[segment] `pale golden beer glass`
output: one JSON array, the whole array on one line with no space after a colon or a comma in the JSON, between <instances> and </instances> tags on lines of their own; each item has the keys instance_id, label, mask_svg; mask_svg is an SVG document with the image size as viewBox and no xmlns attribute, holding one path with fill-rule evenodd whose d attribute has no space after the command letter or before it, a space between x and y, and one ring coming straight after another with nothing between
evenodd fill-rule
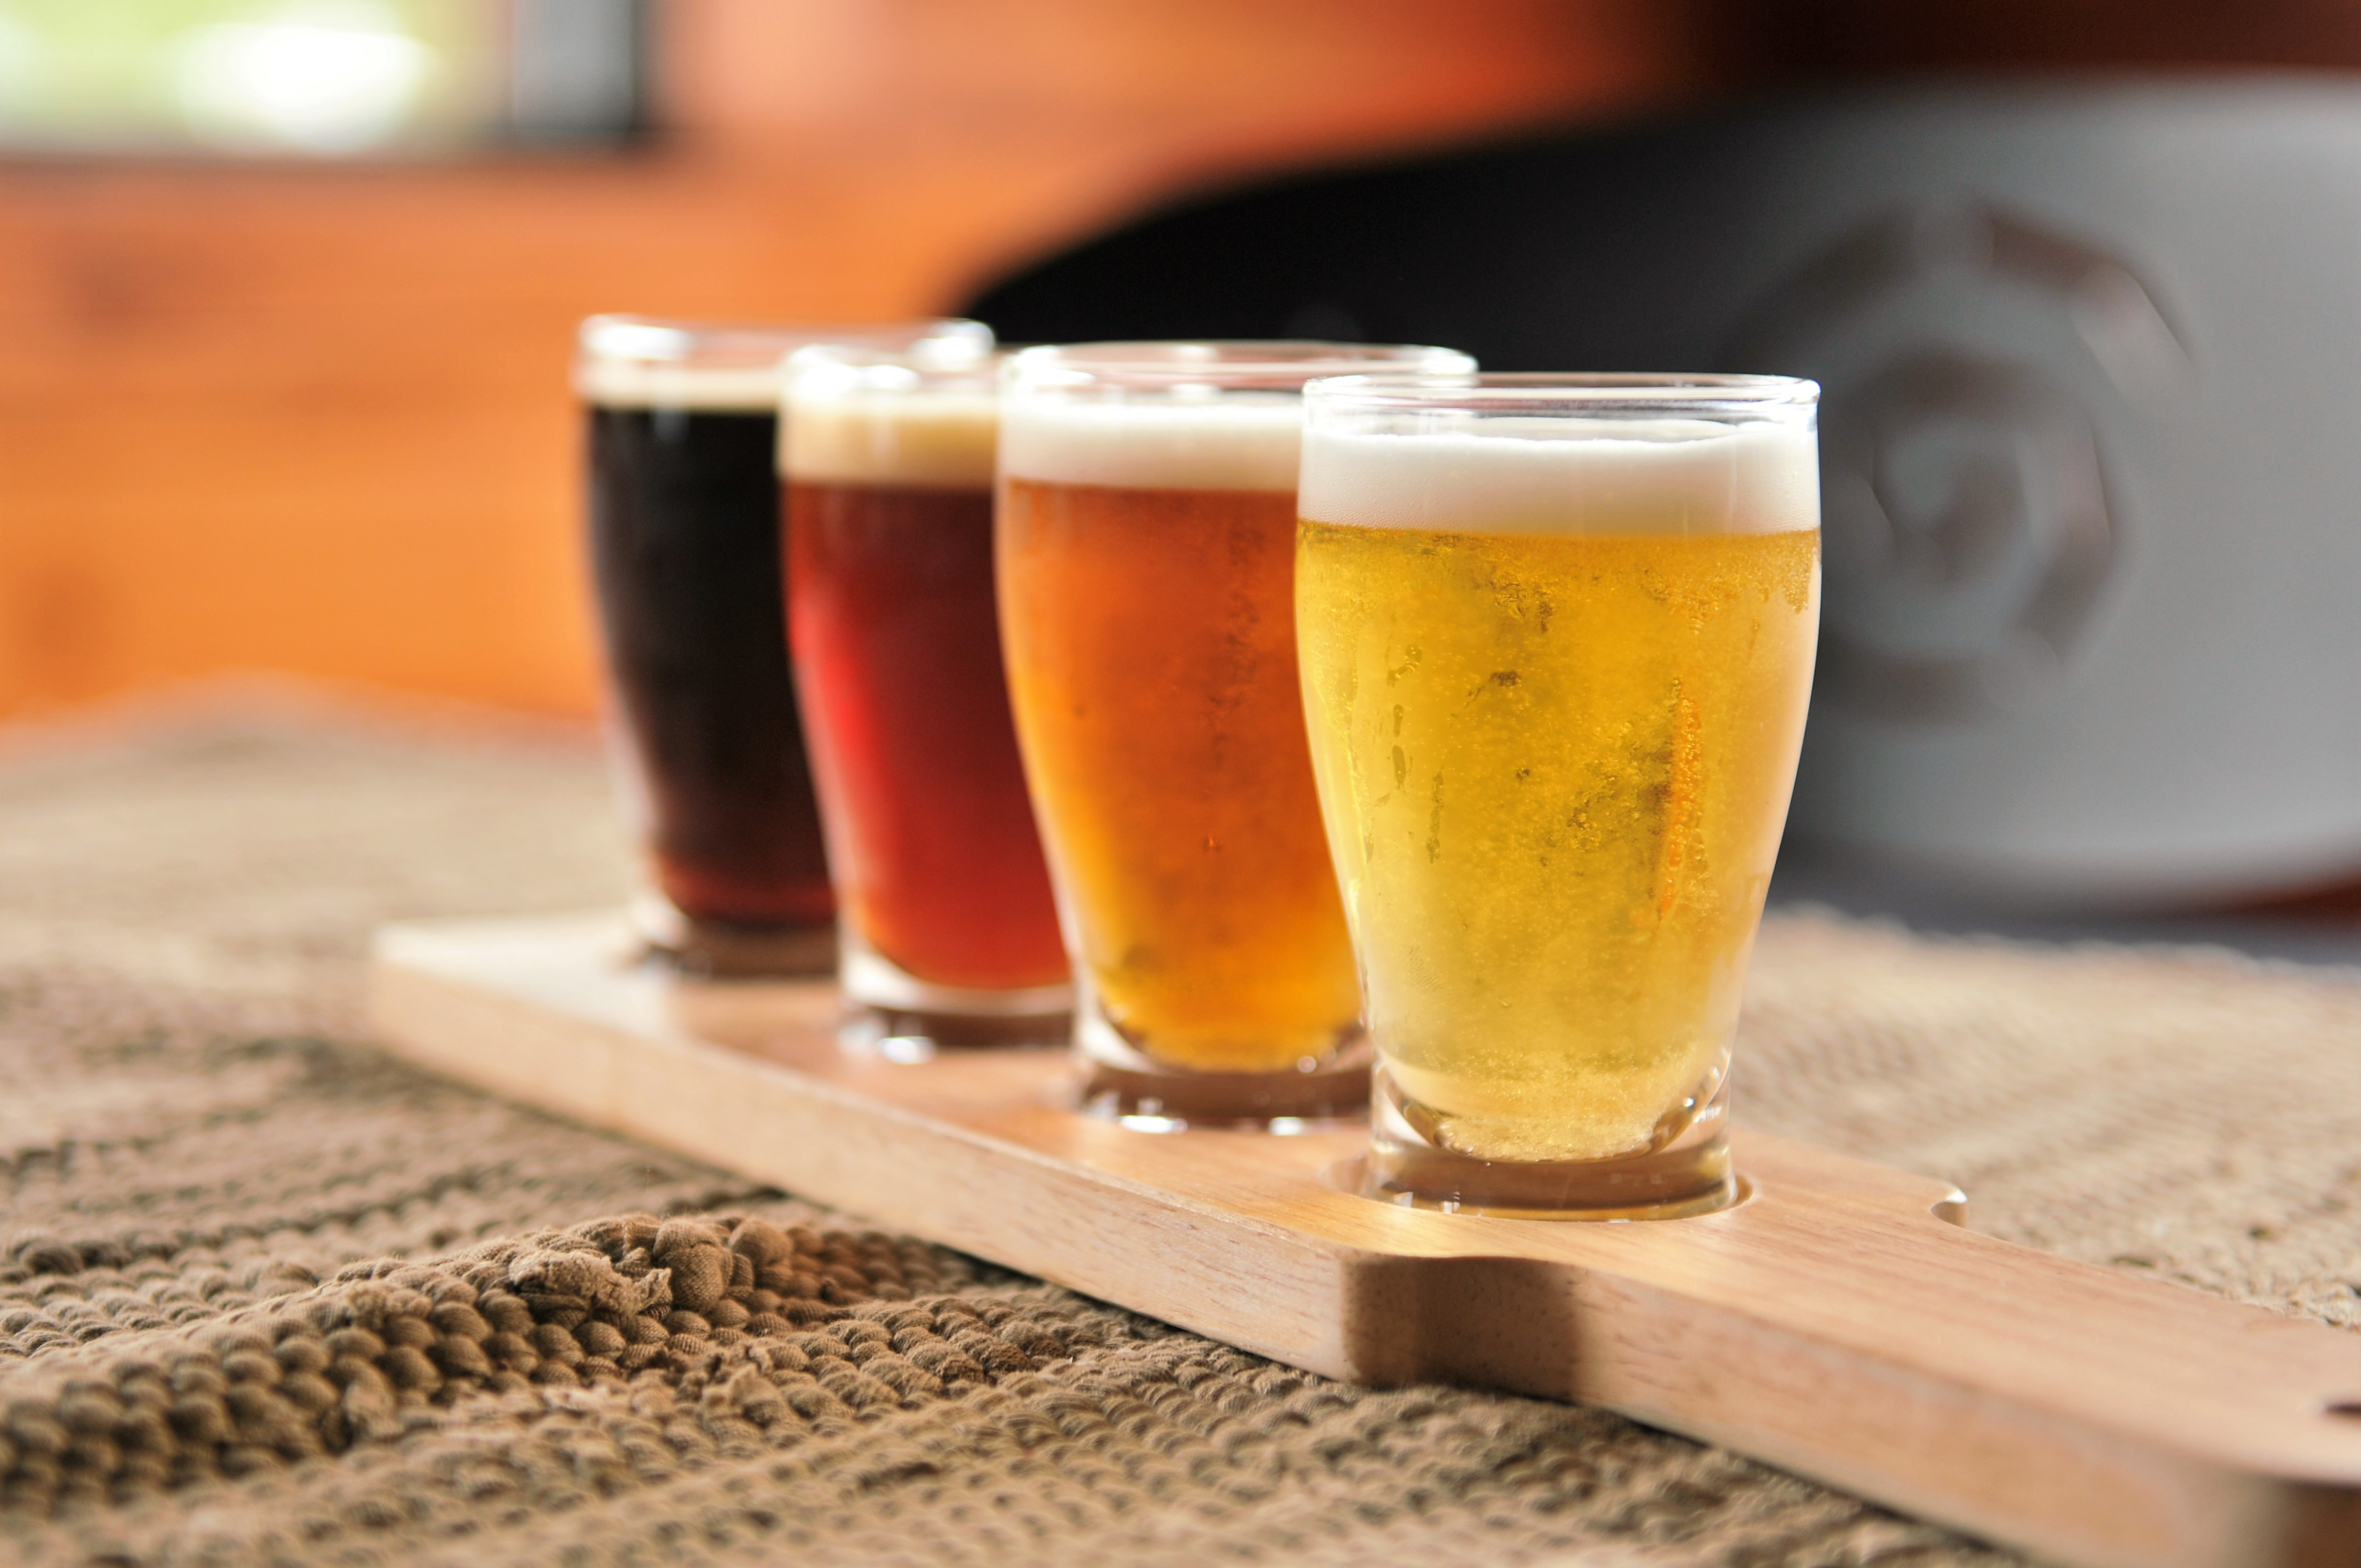
<instances>
[{"instance_id":1,"label":"pale golden beer glass","mask_svg":"<svg viewBox=\"0 0 2361 1568\"><path fill-rule=\"evenodd\" d=\"M1137 1127L1285 1124L1358 1110L1366 1102L1367 1062L1351 948L1319 818L1295 666L1292 583L1302 382L1315 375L1372 366L1468 369L1471 361L1448 350L1291 343L1104 345L1028 350L1013 357L1003 391L996 558L1003 641L1014 716L1076 983L1075 1046L1085 1070L1084 1104Z\"/></svg>"},{"instance_id":2,"label":"pale golden beer glass","mask_svg":"<svg viewBox=\"0 0 2361 1568\"><path fill-rule=\"evenodd\" d=\"M1730 1201L1726 1081L1741 989L1790 796L1811 682L1820 596L1815 385L1780 378L1500 376L1420 378L1356 376L1314 382L1308 390L1295 590L1302 687L1320 799L1351 929L1376 1052L1369 1190L1400 1201L1482 1212L1617 1218L1700 1212Z\"/></svg>"}]
</instances>

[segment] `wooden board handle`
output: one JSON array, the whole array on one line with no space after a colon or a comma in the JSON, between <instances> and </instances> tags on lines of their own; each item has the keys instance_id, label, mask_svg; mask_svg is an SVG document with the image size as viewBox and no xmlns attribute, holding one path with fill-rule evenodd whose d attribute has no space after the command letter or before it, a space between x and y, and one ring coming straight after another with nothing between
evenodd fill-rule
<instances>
[{"instance_id":1,"label":"wooden board handle","mask_svg":"<svg viewBox=\"0 0 2361 1568\"><path fill-rule=\"evenodd\" d=\"M2334 1331L2014 1246L1946 1223L1964 1206L1945 1185L1878 1170L1757 1136L1738 1151L1757 1189L1748 1204L1726 1214L1656 1227L1684 1234L1483 1257L1371 1258L1354 1270L1345 1321L1358 1374L1381 1382L1440 1379L1606 1404L1648 1422L1726 1445L1910 1511L2070 1562L2113 1564L2347 1563L2361 1556L2361 1425L2333 1412L2361 1376L2361 1342Z\"/></svg>"}]
</instances>

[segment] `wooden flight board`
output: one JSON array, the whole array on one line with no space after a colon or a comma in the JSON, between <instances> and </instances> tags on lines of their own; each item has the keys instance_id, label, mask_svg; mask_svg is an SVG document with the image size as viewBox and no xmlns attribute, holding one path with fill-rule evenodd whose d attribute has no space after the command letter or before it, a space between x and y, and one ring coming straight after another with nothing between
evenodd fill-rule
<instances>
[{"instance_id":1,"label":"wooden flight board","mask_svg":"<svg viewBox=\"0 0 2361 1568\"><path fill-rule=\"evenodd\" d=\"M1320 1375L1379 1384L1440 1380L1600 1404L1965 1530L2072 1563L2234 1568L2361 1563L2361 1336L2000 1242L1963 1228L1964 1200L1945 1183L1739 1130L1732 1140L1748 1196L1713 1216L1606 1225L1442 1214L1365 1200L1351 1190L1364 1134L1137 1133L1067 1110L1068 1064L1055 1050L968 1051L906 1066L839 1049L835 988L826 982L690 982L635 961L618 917L404 925L380 933L372 977L374 1021L386 1044L411 1060L499 1093L649 1140Z\"/></svg>"}]
</instances>

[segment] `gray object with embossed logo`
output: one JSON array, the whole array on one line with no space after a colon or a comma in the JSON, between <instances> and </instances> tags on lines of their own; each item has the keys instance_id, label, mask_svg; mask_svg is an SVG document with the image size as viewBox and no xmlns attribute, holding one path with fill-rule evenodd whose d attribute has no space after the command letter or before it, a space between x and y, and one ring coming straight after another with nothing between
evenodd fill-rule
<instances>
[{"instance_id":1,"label":"gray object with embossed logo","mask_svg":"<svg viewBox=\"0 0 2361 1568\"><path fill-rule=\"evenodd\" d=\"M1013 336L1321 333L1466 347L1491 368L1772 369L1821 379L1828 582L1823 658L1793 828L1895 888L2032 906L2163 907L2288 891L2361 873L2361 422L2349 383L2361 341L2361 89L2323 82L2272 78L2158 84L1923 87L1766 107L1288 181L1158 216L1004 283L972 307Z\"/></svg>"}]
</instances>

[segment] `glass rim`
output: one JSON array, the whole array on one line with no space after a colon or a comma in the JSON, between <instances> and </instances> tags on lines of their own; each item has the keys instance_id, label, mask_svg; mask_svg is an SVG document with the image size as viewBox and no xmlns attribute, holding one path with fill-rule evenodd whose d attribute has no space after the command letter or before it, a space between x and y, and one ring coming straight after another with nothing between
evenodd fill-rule
<instances>
[{"instance_id":1,"label":"glass rim","mask_svg":"<svg viewBox=\"0 0 2361 1568\"><path fill-rule=\"evenodd\" d=\"M870 323L765 323L707 321L609 313L584 317L577 329L577 352L581 360L695 368L701 364L747 368L763 368L801 349L840 345L851 348L890 349L933 340L972 342L981 349L994 343L989 325L964 318L935 317Z\"/></svg>"},{"instance_id":2,"label":"glass rim","mask_svg":"<svg viewBox=\"0 0 2361 1568\"><path fill-rule=\"evenodd\" d=\"M799 349L833 344L855 347L899 348L934 341L964 342L984 353L994 342L989 326L958 317L873 323L729 323L667 320L642 316L609 314L586 318L577 329L572 380L577 396L592 408L696 410L775 415L785 386L784 360Z\"/></svg>"},{"instance_id":3,"label":"glass rim","mask_svg":"<svg viewBox=\"0 0 2361 1568\"><path fill-rule=\"evenodd\" d=\"M1809 378L1768 374L1633 372L1542 372L1354 373L1315 378L1305 385L1306 404L1370 412L1434 411L1548 412L1672 407L1699 410L1806 410L1816 407L1822 389Z\"/></svg>"},{"instance_id":4,"label":"glass rim","mask_svg":"<svg viewBox=\"0 0 2361 1568\"><path fill-rule=\"evenodd\" d=\"M904 346L886 348L830 343L807 345L790 352L780 360L785 399L871 396L893 397L934 394L997 394L1001 367L1009 355L987 341L956 335L927 338Z\"/></svg>"},{"instance_id":5,"label":"glass rim","mask_svg":"<svg viewBox=\"0 0 2361 1568\"><path fill-rule=\"evenodd\" d=\"M1010 353L1004 361L1004 384L1013 390L1038 391L1072 390L1089 387L1154 391L1186 387L1224 390L1295 391L1312 379L1346 373L1355 366L1390 367L1413 375L1474 374L1477 362L1463 351L1434 345L1342 343L1310 339L1208 339L1128 340L1035 345Z\"/></svg>"}]
</instances>

